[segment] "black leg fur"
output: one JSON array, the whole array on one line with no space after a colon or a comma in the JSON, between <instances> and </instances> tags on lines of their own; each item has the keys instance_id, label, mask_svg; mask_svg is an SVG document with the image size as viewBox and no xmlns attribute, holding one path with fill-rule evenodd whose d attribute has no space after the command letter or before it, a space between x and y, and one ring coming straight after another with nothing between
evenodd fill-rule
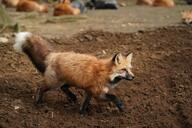
<instances>
[{"instance_id":1,"label":"black leg fur","mask_svg":"<svg viewBox=\"0 0 192 128\"><path fill-rule=\"evenodd\" d=\"M38 88L36 92L35 100L36 104L41 104L43 100L42 101L44 93L50 90L51 88L48 86L42 86Z\"/></svg>"},{"instance_id":2,"label":"black leg fur","mask_svg":"<svg viewBox=\"0 0 192 128\"><path fill-rule=\"evenodd\" d=\"M88 107L90 103L91 98L91 94L90 96L87 92L85 95L85 98L80 108L80 114L83 116L85 114Z\"/></svg>"},{"instance_id":3,"label":"black leg fur","mask_svg":"<svg viewBox=\"0 0 192 128\"><path fill-rule=\"evenodd\" d=\"M111 101L118 107L119 111L124 111L124 106L121 100L116 97L115 95L111 94L105 94L105 96L107 99Z\"/></svg>"},{"instance_id":4,"label":"black leg fur","mask_svg":"<svg viewBox=\"0 0 192 128\"><path fill-rule=\"evenodd\" d=\"M69 89L70 86L68 84L64 84L61 88L62 91L66 94L69 99L68 100L74 103L78 102L77 101L76 95L72 93Z\"/></svg>"}]
</instances>

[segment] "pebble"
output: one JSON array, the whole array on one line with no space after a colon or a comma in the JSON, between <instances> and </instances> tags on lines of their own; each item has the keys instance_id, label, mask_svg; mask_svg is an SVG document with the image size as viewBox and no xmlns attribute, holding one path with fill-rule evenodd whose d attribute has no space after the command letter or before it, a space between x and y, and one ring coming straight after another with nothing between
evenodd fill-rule
<instances>
[{"instance_id":1,"label":"pebble","mask_svg":"<svg viewBox=\"0 0 192 128\"><path fill-rule=\"evenodd\" d=\"M124 3L120 3L119 5L122 7L128 6Z\"/></svg>"},{"instance_id":2,"label":"pebble","mask_svg":"<svg viewBox=\"0 0 192 128\"><path fill-rule=\"evenodd\" d=\"M9 40L8 39L4 37L0 37L0 43L8 43Z\"/></svg>"},{"instance_id":3,"label":"pebble","mask_svg":"<svg viewBox=\"0 0 192 128\"><path fill-rule=\"evenodd\" d=\"M16 110L20 108L19 106L14 106L15 111Z\"/></svg>"},{"instance_id":4,"label":"pebble","mask_svg":"<svg viewBox=\"0 0 192 128\"><path fill-rule=\"evenodd\" d=\"M93 40L93 37L90 35L85 35L84 37L89 41Z\"/></svg>"}]
</instances>

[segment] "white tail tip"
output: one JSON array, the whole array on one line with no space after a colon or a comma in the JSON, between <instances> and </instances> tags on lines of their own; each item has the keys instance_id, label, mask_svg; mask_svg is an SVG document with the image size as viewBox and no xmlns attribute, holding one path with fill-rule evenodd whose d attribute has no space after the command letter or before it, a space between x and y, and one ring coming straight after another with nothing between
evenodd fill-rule
<instances>
[{"instance_id":1,"label":"white tail tip","mask_svg":"<svg viewBox=\"0 0 192 128\"><path fill-rule=\"evenodd\" d=\"M14 43L13 48L18 52L22 52L23 51L22 48L23 44L27 43L26 42L26 39L32 35L32 33L28 32L18 32L20 33L16 33L15 36L15 45Z\"/></svg>"}]
</instances>

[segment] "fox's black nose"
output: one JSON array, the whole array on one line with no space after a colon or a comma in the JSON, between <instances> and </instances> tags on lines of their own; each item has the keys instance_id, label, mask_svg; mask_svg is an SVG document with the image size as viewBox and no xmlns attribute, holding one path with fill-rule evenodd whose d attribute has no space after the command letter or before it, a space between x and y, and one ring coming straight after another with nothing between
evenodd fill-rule
<instances>
[{"instance_id":1,"label":"fox's black nose","mask_svg":"<svg viewBox=\"0 0 192 128\"><path fill-rule=\"evenodd\" d=\"M127 79L128 80L132 80L136 77L132 76L127 76L126 80Z\"/></svg>"},{"instance_id":2,"label":"fox's black nose","mask_svg":"<svg viewBox=\"0 0 192 128\"><path fill-rule=\"evenodd\" d=\"M134 78L134 76L132 76L128 79L133 80Z\"/></svg>"}]
</instances>

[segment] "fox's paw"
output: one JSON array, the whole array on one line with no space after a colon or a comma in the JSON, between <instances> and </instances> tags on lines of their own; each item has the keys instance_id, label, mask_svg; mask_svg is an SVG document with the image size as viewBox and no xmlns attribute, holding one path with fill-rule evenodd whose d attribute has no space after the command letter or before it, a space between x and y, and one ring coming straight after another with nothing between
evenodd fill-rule
<instances>
[{"instance_id":1,"label":"fox's paw","mask_svg":"<svg viewBox=\"0 0 192 128\"><path fill-rule=\"evenodd\" d=\"M79 113L81 117L84 117L86 115L86 111L80 110Z\"/></svg>"},{"instance_id":2,"label":"fox's paw","mask_svg":"<svg viewBox=\"0 0 192 128\"><path fill-rule=\"evenodd\" d=\"M119 110L121 113L125 113L126 114L130 112L128 110L123 104L120 108L119 106Z\"/></svg>"},{"instance_id":3,"label":"fox's paw","mask_svg":"<svg viewBox=\"0 0 192 128\"><path fill-rule=\"evenodd\" d=\"M116 104L120 112L125 112L125 107L123 103L121 102L120 102Z\"/></svg>"}]
</instances>

